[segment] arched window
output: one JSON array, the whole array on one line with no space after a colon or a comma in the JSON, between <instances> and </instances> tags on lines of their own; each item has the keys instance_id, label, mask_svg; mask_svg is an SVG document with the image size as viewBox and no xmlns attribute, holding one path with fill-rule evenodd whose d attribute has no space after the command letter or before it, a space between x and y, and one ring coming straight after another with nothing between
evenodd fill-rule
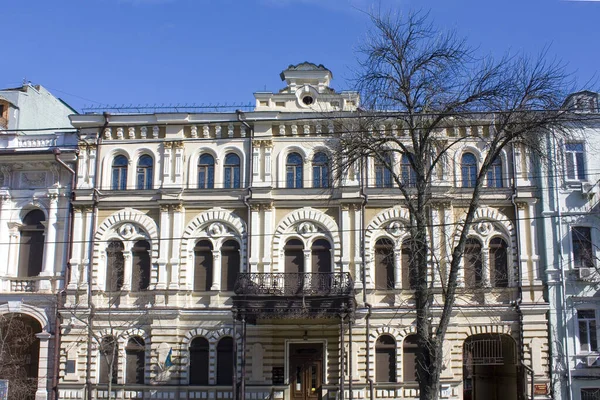
<instances>
[{"instance_id":1,"label":"arched window","mask_svg":"<svg viewBox=\"0 0 600 400\"><path fill-rule=\"evenodd\" d=\"M137 242L132 249L132 278L131 291L138 291L148 289L150 282L151 263L150 260L150 244L146 241L142 240Z\"/></svg>"},{"instance_id":2,"label":"arched window","mask_svg":"<svg viewBox=\"0 0 600 400\"><path fill-rule=\"evenodd\" d=\"M127 185L127 176L128 160L124 155L119 155L114 158L112 165L112 183L111 190L125 190Z\"/></svg>"},{"instance_id":3,"label":"arched window","mask_svg":"<svg viewBox=\"0 0 600 400\"><path fill-rule=\"evenodd\" d=\"M377 289L393 289L395 284L394 273L394 246L392 241L386 238L382 238L377 241L375 245L375 285Z\"/></svg>"},{"instance_id":4,"label":"arched window","mask_svg":"<svg viewBox=\"0 0 600 400\"><path fill-rule=\"evenodd\" d=\"M303 188L303 160L299 153L291 153L287 156L286 163L286 188Z\"/></svg>"},{"instance_id":5,"label":"arched window","mask_svg":"<svg viewBox=\"0 0 600 400\"><path fill-rule=\"evenodd\" d=\"M482 247L480 243L477 239L470 238L466 240L464 251L464 271L465 287L480 287L482 284Z\"/></svg>"},{"instance_id":6,"label":"arched window","mask_svg":"<svg viewBox=\"0 0 600 400\"><path fill-rule=\"evenodd\" d=\"M218 342L217 347L217 385L231 385L233 381L233 339L230 337L224 337Z\"/></svg>"},{"instance_id":7,"label":"arched window","mask_svg":"<svg viewBox=\"0 0 600 400\"><path fill-rule=\"evenodd\" d=\"M401 172L402 182L404 186L409 187L416 187L416 174L413 167L411 163L411 159L414 158L412 154L403 153L401 159Z\"/></svg>"},{"instance_id":8,"label":"arched window","mask_svg":"<svg viewBox=\"0 0 600 400\"><path fill-rule=\"evenodd\" d=\"M45 228L43 224L45 217L44 212L38 209L27 213L23 219L23 225L19 228L20 232L19 265L18 277L30 277L39 276L42 270L44 246L44 232Z\"/></svg>"},{"instance_id":9,"label":"arched window","mask_svg":"<svg viewBox=\"0 0 600 400\"><path fill-rule=\"evenodd\" d=\"M6 399L34 399L37 386L38 378L40 355L40 340L36 335L42 332L41 324L32 317L25 314L17 313L8 313L0 315L0 328L2 344L2 349L0 354L2 365L3 379L15 378L17 386L17 388L22 388L21 397L18 392L14 393L14 397L2 397ZM35 385L29 385L29 382L35 382Z\"/></svg>"},{"instance_id":10,"label":"arched window","mask_svg":"<svg viewBox=\"0 0 600 400\"><path fill-rule=\"evenodd\" d=\"M196 243L194 250L195 261L194 268L194 291L207 291L211 290L213 279L213 247L211 242L207 240L203 240Z\"/></svg>"},{"instance_id":11,"label":"arched window","mask_svg":"<svg viewBox=\"0 0 600 400\"><path fill-rule=\"evenodd\" d=\"M396 382L396 341L389 335L382 335L377 339L375 353L376 382Z\"/></svg>"},{"instance_id":12,"label":"arched window","mask_svg":"<svg viewBox=\"0 0 600 400\"><path fill-rule=\"evenodd\" d=\"M237 277L240 271L240 266L241 262L240 255L240 247L238 242L234 240L227 240L221 247L221 289L227 291L233 291Z\"/></svg>"},{"instance_id":13,"label":"arched window","mask_svg":"<svg viewBox=\"0 0 600 400\"><path fill-rule=\"evenodd\" d=\"M193 339L190 345L190 358L189 381L190 385L208 385L209 381L208 379L209 375L209 343L207 339L198 337Z\"/></svg>"},{"instance_id":14,"label":"arched window","mask_svg":"<svg viewBox=\"0 0 600 400\"><path fill-rule=\"evenodd\" d=\"M403 350L402 360L403 382L414 382L417 380L416 369L416 359L418 347L417 335L413 335L406 336L403 342L402 350Z\"/></svg>"},{"instance_id":15,"label":"arched window","mask_svg":"<svg viewBox=\"0 0 600 400\"><path fill-rule=\"evenodd\" d=\"M238 155L231 153L225 157L224 170L224 188L240 188L240 159Z\"/></svg>"},{"instance_id":16,"label":"arched window","mask_svg":"<svg viewBox=\"0 0 600 400\"><path fill-rule=\"evenodd\" d=\"M499 188L503 187L502 166L502 162L500 157L497 157L491 164L487 174L487 183L488 187Z\"/></svg>"},{"instance_id":17,"label":"arched window","mask_svg":"<svg viewBox=\"0 0 600 400\"><path fill-rule=\"evenodd\" d=\"M198 188L203 189L210 189L214 188L214 166L215 164L214 159L211 155L207 154L200 155L198 166Z\"/></svg>"},{"instance_id":18,"label":"arched window","mask_svg":"<svg viewBox=\"0 0 600 400\"><path fill-rule=\"evenodd\" d=\"M145 364L145 343L143 339L139 337L130 338L125 349L126 353L126 362L125 381L129 384L144 384Z\"/></svg>"},{"instance_id":19,"label":"arched window","mask_svg":"<svg viewBox=\"0 0 600 400\"><path fill-rule=\"evenodd\" d=\"M489 252L489 257L491 278L493 286L498 287L508 287L508 244L501 238L495 238L490 241Z\"/></svg>"},{"instance_id":20,"label":"arched window","mask_svg":"<svg viewBox=\"0 0 600 400\"><path fill-rule=\"evenodd\" d=\"M417 266L413 259L412 252L411 244L410 240L405 240L402 244L401 252L402 272L402 288L414 290L417 286Z\"/></svg>"},{"instance_id":21,"label":"arched window","mask_svg":"<svg viewBox=\"0 0 600 400\"><path fill-rule=\"evenodd\" d=\"M101 339L99 350L99 362L100 364L98 382L106 384L110 379L113 384L117 384L118 370L118 341L112 336L106 336Z\"/></svg>"},{"instance_id":22,"label":"arched window","mask_svg":"<svg viewBox=\"0 0 600 400\"><path fill-rule=\"evenodd\" d=\"M332 263L331 246L329 242L325 239L317 239L313 244L311 248L312 266L312 272L327 273L332 272Z\"/></svg>"},{"instance_id":23,"label":"arched window","mask_svg":"<svg viewBox=\"0 0 600 400\"><path fill-rule=\"evenodd\" d=\"M285 258L285 273L300 273L304 272L304 249L303 244L300 240L296 239L292 239L287 241L284 248Z\"/></svg>"},{"instance_id":24,"label":"arched window","mask_svg":"<svg viewBox=\"0 0 600 400\"><path fill-rule=\"evenodd\" d=\"M286 294L299 294L303 292L304 288L304 277L303 273L305 272L304 257L304 247L302 242L297 239L289 239L284 246L284 253L285 273L288 275L285 277L284 288Z\"/></svg>"},{"instance_id":25,"label":"arched window","mask_svg":"<svg viewBox=\"0 0 600 400\"><path fill-rule=\"evenodd\" d=\"M328 188L330 185L329 160L326 154L322 152L319 152L314 155L312 163L313 165L313 187L318 188Z\"/></svg>"},{"instance_id":26,"label":"arched window","mask_svg":"<svg viewBox=\"0 0 600 400\"><path fill-rule=\"evenodd\" d=\"M153 159L148 155L144 155L139 158L137 168L137 180L136 189L152 189L153 169Z\"/></svg>"},{"instance_id":27,"label":"arched window","mask_svg":"<svg viewBox=\"0 0 600 400\"><path fill-rule=\"evenodd\" d=\"M123 256L124 247L122 241L109 241L107 248L107 260L106 283L106 291L117 291L122 289L124 280L124 254Z\"/></svg>"},{"instance_id":28,"label":"arched window","mask_svg":"<svg viewBox=\"0 0 600 400\"><path fill-rule=\"evenodd\" d=\"M391 167L391 159L389 154L383 155L383 160L378 157L374 160L375 176L375 186L379 188L388 188L392 187L392 171L388 168Z\"/></svg>"},{"instance_id":29,"label":"arched window","mask_svg":"<svg viewBox=\"0 0 600 400\"><path fill-rule=\"evenodd\" d=\"M471 153L464 153L462 156L461 163L462 187L469 188L475 187L476 183L477 175L477 161L475 156Z\"/></svg>"}]
</instances>

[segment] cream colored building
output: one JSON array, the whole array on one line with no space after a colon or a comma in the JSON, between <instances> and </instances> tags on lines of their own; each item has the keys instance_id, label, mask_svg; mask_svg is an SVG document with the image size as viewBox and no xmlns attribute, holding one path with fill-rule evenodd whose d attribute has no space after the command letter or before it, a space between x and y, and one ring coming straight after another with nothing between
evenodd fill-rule
<instances>
[{"instance_id":1,"label":"cream colored building","mask_svg":"<svg viewBox=\"0 0 600 400\"><path fill-rule=\"evenodd\" d=\"M3 322L17 320L23 323L31 337L23 338L23 342L32 343L20 352L5 350L15 345L4 323L0 324L0 345L2 349L0 361L4 366L12 364L17 374L2 377L5 367L0 372L0 379L7 379L11 399L19 388L37 400L50 399L56 384L55 359L58 341L56 319L59 294L64 287L64 278L67 265L70 229L69 209L76 156L77 138L67 116L75 111L40 85L25 84L20 87L0 90L0 318Z\"/></svg>"},{"instance_id":2,"label":"cream colored building","mask_svg":"<svg viewBox=\"0 0 600 400\"><path fill-rule=\"evenodd\" d=\"M278 93L256 92L256 107L251 112L72 115L72 122L82 133L74 205L74 233L70 277L64 309L60 363L60 399L85 398L86 382L92 398L108 398L108 379L117 398L206 399L355 399L414 398L419 393L414 377L415 315L405 246L408 213L386 172L369 160L364 171L355 170L334 181L332 144L341 127L339 116L352 116L360 104L357 92L337 92L329 86L333 74L322 65L304 63L288 67L281 75L287 86ZM544 298L535 225L537 189L529 155L516 148L495 166L472 228L461 286L465 286L449 328L445 348L441 398L454 399L516 398L534 378L539 398L549 398L547 304ZM441 257L448 253L470 195L470 175L484 155L484 145L473 138L453 150L434 184L432 246ZM490 122L446 130L441 134L469 136L472 130L487 135ZM110 375L104 344L117 342L115 371ZM391 121L380 126L381 134L403 135ZM431 266L440 294L444 263L440 270ZM403 160L394 160L400 172Z\"/></svg>"}]
</instances>

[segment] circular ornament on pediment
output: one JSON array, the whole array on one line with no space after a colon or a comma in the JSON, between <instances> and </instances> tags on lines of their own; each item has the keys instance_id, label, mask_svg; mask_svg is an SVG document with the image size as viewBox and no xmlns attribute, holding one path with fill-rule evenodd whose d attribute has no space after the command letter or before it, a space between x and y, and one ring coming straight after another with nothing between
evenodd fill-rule
<instances>
[{"instance_id":1,"label":"circular ornament on pediment","mask_svg":"<svg viewBox=\"0 0 600 400\"><path fill-rule=\"evenodd\" d=\"M137 230L135 226L134 225L129 223L125 223L118 228L118 231L119 235L125 239L128 239L132 237L137 234Z\"/></svg>"},{"instance_id":2,"label":"circular ornament on pediment","mask_svg":"<svg viewBox=\"0 0 600 400\"><path fill-rule=\"evenodd\" d=\"M494 228L492 223L488 221L483 221L481 222L480 222L474 226L474 230L478 233L483 236L486 236L493 232Z\"/></svg>"},{"instance_id":3,"label":"circular ornament on pediment","mask_svg":"<svg viewBox=\"0 0 600 400\"><path fill-rule=\"evenodd\" d=\"M404 225L398 221L393 221L387 226L386 231L393 236L396 237L400 236L400 235L404 229Z\"/></svg>"},{"instance_id":4,"label":"circular ornament on pediment","mask_svg":"<svg viewBox=\"0 0 600 400\"><path fill-rule=\"evenodd\" d=\"M297 228L297 232L303 237L307 237L317 232L317 228L316 227L313 223L309 222L304 222L300 224L299 224Z\"/></svg>"},{"instance_id":5,"label":"circular ornament on pediment","mask_svg":"<svg viewBox=\"0 0 600 400\"><path fill-rule=\"evenodd\" d=\"M212 237L219 237L225 234L226 230L225 226L222 223L216 222L210 225L207 230L208 235Z\"/></svg>"}]
</instances>

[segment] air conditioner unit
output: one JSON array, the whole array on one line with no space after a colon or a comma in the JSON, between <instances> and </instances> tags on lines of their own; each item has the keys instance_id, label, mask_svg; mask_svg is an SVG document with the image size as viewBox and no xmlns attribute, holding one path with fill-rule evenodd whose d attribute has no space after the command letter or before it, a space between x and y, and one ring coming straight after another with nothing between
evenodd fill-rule
<instances>
[{"instance_id":1,"label":"air conditioner unit","mask_svg":"<svg viewBox=\"0 0 600 400\"><path fill-rule=\"evenodd\" d=\"M592 278L595 272L593 268L583 267L582 267L578 269L579 273L579 279L584 280L588 280Z\"/></svg>"},{"instance_id":2,"label":"air conditioner unit","mask_svg":"<svg viewBox=\"0 0 600 400\"><path fill-rule=\"evenodd\" d=\"M596 362L598 361L598 356L596 355L591 355L586 357L586 362L588 367L592 367L596 366Z\"/></svg>"}]
</instances>

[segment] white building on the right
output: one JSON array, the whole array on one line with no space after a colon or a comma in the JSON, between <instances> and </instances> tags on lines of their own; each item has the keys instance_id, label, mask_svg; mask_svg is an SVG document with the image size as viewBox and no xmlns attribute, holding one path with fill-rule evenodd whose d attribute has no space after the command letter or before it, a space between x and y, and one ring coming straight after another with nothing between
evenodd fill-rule
<instances>
[{"instance_id":1,"label":"white building on the right","mask_svg":"<svg viewBox=\"0 0 600 400\"><path fill-rule=\"evenodd\" d=\"M550 332L549 336L552 358L552 385L555 399L584 400L600 399L600 182L600 116L598 106L599 93L584 91L570 95L564 105L574 111L577 121L566 139L548 136L547 157L541 168L542 189L540 223L543 227L544 234L539 238L546 267L548 291Z\"/></svg>"}]
</instances>

